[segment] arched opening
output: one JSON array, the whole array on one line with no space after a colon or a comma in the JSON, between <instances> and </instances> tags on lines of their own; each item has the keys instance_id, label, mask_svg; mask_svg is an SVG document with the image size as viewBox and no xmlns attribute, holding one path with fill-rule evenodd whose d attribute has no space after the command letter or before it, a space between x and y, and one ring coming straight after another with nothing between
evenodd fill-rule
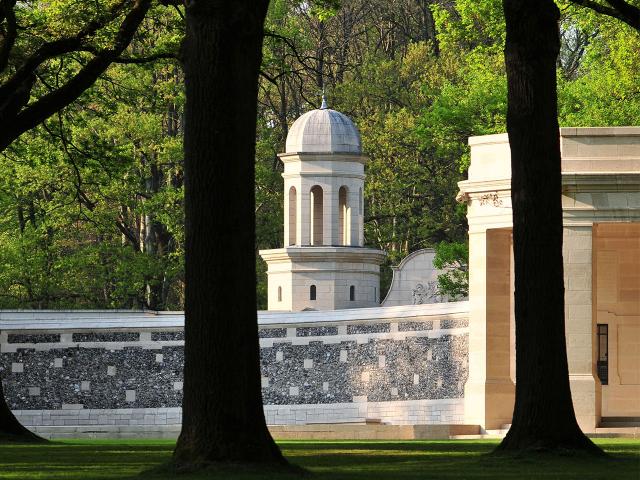
<instances>
[{"instance_id":1,"label":"arched opening","mask_svg":"<svg viewBox=\"0 0 640 480\"><path fill-rule=\"evenodd\" d=\"M297 227L297 193L295 187L291 186L289 190L289 201L288 222L289 234L288 245L296 245L297 241L296 233Z\"/></svg>"},{"instance_id":2,"label":"arched opening","mask_svg":"<svg viewBox=\"0 0 640 480\"><path fill-rule=\"evenodd\" d=\"M323 191L321 187L316 185L317 186L312 187L310 193L311 217L310 228L311 226L310 237L311 245L323 245Z\"/></svg>"},{"instance_id":3,"label":"arched opening","mask_svg":"<svg viewBox=\"0 0 640 480\"><path fill-rule=\"evenodd\" d=\"M339 190L338 206L339 208L339 244L344 245L350 245L351 243L350 233L351 227L351 210L348 206L348 192L347 187L343 186Z\"/></svg>"},{"instance_id":4,"label":"arched opening","mask_svg":"<svg viewBox=\"0 0 640 480\"><path fill-rule=\"evenodd\" d=\"M282 288L283 287L279 286L277 292L277 298L278 302L281 302L282 300Z\"/></svg>"},{"instance_id":5,"label":"arched opening","mask_svg":"<svg viewBox=\"0 0 640 480\"><path fill-rule=\"evenodd\" d=\"M315 285L311 285L310 288L309 299L315 301L316 299L316 287Z\"/></svg>"},{"instance_id":6,"label":"arched opening","mask_svg":"<svg viewBox=\"0 0 640 480\"><path fill-rule=\"evenodd\" d=\"M353 286L350 286L349 295L350 302L351 301L355 301L355 286L351 285Z\"/></svg>"}]
</instances>

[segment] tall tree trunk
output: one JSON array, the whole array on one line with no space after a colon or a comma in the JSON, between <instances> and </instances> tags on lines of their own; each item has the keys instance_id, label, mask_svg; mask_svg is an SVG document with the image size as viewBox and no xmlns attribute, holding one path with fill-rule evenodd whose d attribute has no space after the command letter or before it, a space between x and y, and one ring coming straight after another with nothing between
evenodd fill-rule
<instances>
[{"instance_id":1,"label":"tall tree trunk","mask_svg":"<svg viewBox=\"0 0 640 480\"><path fill-rule=\"evenodd\" d=\"M420 0L418 4L422 14L422 18L424 34L424 40L430 42L433 53L436 57L440 55L439 42L437 36L436 25L432 10L433 0Z\"/></svg>"},{"instance_id":2,"label":"tall tree trunk","mask_svg":"<svg viewBox=\"0 0 640 480\"><path fill-rule=\"evenodd\" d=\"M565 335L562 243L563 239L561 196L561 162L557 114L556 61L559 50L558 10L552 0L503 0L507 29L505 53L508 87L507 128L511 150L514 259L515 265L516 381L516 395L512 426L497 450L537 450L574 449L595 452L601 451L581 432L575 417L569 382Z\"/></svg>"},{"instance_id":3,"label":"tall tree trunk","mask_svg":"<svg viewBox=\"0 0 640 480\"><path fill-rule=\"evenodd\" d=\"M325 24L323 20L318 20L318 43L316 47L316 84L319 89L323 89L326 83L324 78L325 62L326 36L326 28Z\"/></svg>"},{"instance_id":4,"label":"tall tree trunk","mask_svg":"<svg viewBox=\"0 0 640 480\"><path fill-rule=\"evenodd\" d=\"M11 411L5 399L3 389L2 382L0 379L0 443L9 442L47 442L30 431L22 425L18 421Z\"/></svg>"},{"instance_id":5,"label":"tall tree trunk","mask_svg":"<svg viewBox=\"0 0 640 480\"><path fill-rule=\"evenodd\" d=\"M166 310L166 258L169 253L169 246L171 235L163 224L157 219L157 215L147 213L144 217L144 250L147 255L158 264L164 265L162 269L154 268L154 273L146 279L146 307L152 310ZM157 195L162 189L166 181L164 172L158 165L158 160L155 155L148 157L149 163L149 175L145 180L145 192L151 196Z\"/></svg>"},{"instance_id":6,"label":"tall tree trunk","mask_svg":"<svg viewBox=\"0 0 640 480\"><path fill-rule=\"evenodd\" d=\"M187 2L187 32L183 48L186 90L185 133L185 269L186 273L185 324L186 340L182 429L173 457L173 465L178 468L196 469L223 462L287 465L266 427L261 397L256 302L254 187L254 165L258 82L264 20L269 0Z\"/></svg>"}]
</instances>

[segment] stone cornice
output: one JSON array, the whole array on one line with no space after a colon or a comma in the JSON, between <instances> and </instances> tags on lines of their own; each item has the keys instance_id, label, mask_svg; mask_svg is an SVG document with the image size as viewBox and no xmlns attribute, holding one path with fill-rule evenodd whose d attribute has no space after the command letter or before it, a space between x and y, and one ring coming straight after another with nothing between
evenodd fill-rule
<instances>
[{"instance_id":1,"label":"stone cornice","mask_svg":"<svg viewBox=\"0 0 640 480\"><path fill-rule=\"evenodd\" d=\"M57 333L66 331L76 331L103 329L111 331L137 329L181 329L184 325L184 311L168 312L108 310L77 311L71 310L66 311L0 310L0 329L4 333L8 332L49 331ZM258 322L261 327L294 324L324 324L350 322L406 321L414 317L429 319L434 318L468 318L469 301L443 303L384 307L361 308L334 310L290 312L266 311L258 311Z\"/></svg>"},{"instance_id":2,"label":"stone cornice","mask_svg":"<svg viewBox=\"0 0 640 480\"><path fill-rule=\"evenodd\" d=\"M562 127L559 129L560 137L631 137L640 136L640 127L636 126L624 126L620 127ZM508 133L495 134L476 136L472 136L468 138L468 142L469 146L482 145L501 144L508 143Z\"/></svg>"},{"instance_id":3,"label":"stone cornice","mask_svg":"<svg viewBox=\"0 0 640 480\"><path fill-rule=\"evenodd\" d=\"M369 263L378 265L382 264L386 255L385 251L361 247L348 247L320 246L316 247L308 246L294 246L278 249L262 250L258 252L267 263L311 262L352 262Z\"/></svg>"},{"instance_id":4,"label":"stone cornice","mask_svg":"<svg viewBox=\"0 0 640 480\"><path fill-rule=\"evenodd\" d=\"M455 199L460 203L468 203L472 199L480 199L488 195L494 198L509 196L511 187L511 179L507 178L506 179L486 180L475 181L469 180L458 182L458 185L460 190Z\"/></svg>"},{"instance_id":5,"label":"stone cornice","mask_svg":"<svg viewBox=\"0 0 640 480\"><path fill-rule=\"evenodd\" d=\"M640 173L636 172L562 172L562 179L563 191L567 192L576 191L595 191L634 192L640 190ZM472 199L480 199L488 194L493 194L499 197L508 196L511 188L511 179L503 179L473 181L469 180L458 182L459 192L456 198L460 203L467 203Z\"/></svg>"},{"instance_id":6,"label":"stone cornice","mask_svg":"<svg viewBox=\"0 0 640 480\"><path fill-rule=\"evenodd\" d=\"M561 137L573 137L577 136L584 137L595 137L618 136L640 136L640 127L636 126L621 126L617 127L560 127L560 133Z\"/></svg>"},{"instance_id":7,"label":"stone cornice","mask_svg":"<svg viewBox=\"0 0 640 480\"><path fill-rule=\"evenodd\" d=\"M499 134L495 134L476 136L472 136L468 138L468 145L472 146L477 145L501 144L508 143L508 133L501 133Z\"/></svg>"},{"instance_id":8,"label":"stone cornice","mask_svg":"<svg viewBox=\"0 0 640 480\"><path fill-rule=\"evenodd\" d=\"M316 178L323 177L331 178L335 177L344 178L354 178L363 180L367 177L363 174L345 173L337 171L330 172L322 171L321 172L305 171L306 172L284 173L281 176L285 179L305 177L312 177Z\"/></svg>"},{"instance_id":9,"label":"stone cornice","mask_svg":"<svg viewBox=\"0 0 640 480\"><path fill-rule=\"evenodd\" d=\"M474 181L472 180L466 180L458 182L458 185L461 191L468 193L476 193L500 190L510 190L511 186L511 178L501 178L503 179L481 180Z\"/></svg>"},{"instance_id":10,"label":"stone cornice","mask_svg":"<svg viewBox=\"0 0 640 480\"><path fill-rule=\"evenodd\" d=\"M258 322L260 326L275 326L304 323L313 324L339 324L344 325L350 322L369 322L373 323L383 321L405 321L416 318L427 320L439 318L467 318L469 310L469 301L443 303L396 306L361 308L334 310L290 312L278 311L259 311L258 316ZM409 332L401 332L404 336Z\"/></svg>"},{"instance_id":11,"label":"stone cornice","mask_svg":"<svg viewBox=\"0 0 640 480\"><path fill-rule=\"evenodd\" d=\"M355 162L360 163L364 165L368 159L367 155L352 153L319 153L300 152L296 153L279 153L278 156L283 163L298 162L302 161L306 162L321 161L332 161Z\"/></svg>"},{"instance_id":12,"label":"stone cornice","mask_svg":"<svg viewBox=\"0 0 640 480\"><path fill-rule=\"evenodd\" d=\"M563 191L592 191L596 190L611 191L638 191L640 188L640 173L635 172L563 172L562 177Z\"/></svg>"}]
</instances>

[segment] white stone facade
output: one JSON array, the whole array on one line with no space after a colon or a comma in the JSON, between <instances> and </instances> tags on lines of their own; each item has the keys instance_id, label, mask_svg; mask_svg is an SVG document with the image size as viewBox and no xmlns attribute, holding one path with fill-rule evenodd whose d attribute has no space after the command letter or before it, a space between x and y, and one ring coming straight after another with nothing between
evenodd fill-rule
<instances>
[{"instance_id":1,"label":"white stone facade","mask_svg":"<svg viewBox=\"0 0 640 480\"><path fill-rule=\"evenodd\" d=\"M261 256L268 264L268 310L293 311L308 309L327 310L378 306L380 302L379 281L379 266L385 258L384 252L364 247L364 165L367 158L361 154L360 138L357 129L347 116L324 107L304 114L291 127L287 141L287 152L279 155L284 165L284 248L260 251Z\"/></svg>"},{"instance_id":2,"label":"white stone facade","mask_svg":"<svg viewBox=\"0 0 640 480\"><path fill-rule=\"evenodd\" d=\"M259 312L260 349L263 360L261 380L265 415L270 425L312 425L320 423L364 423L370 419L391 425L457 425L463 422L463 402L461 395L466 369L467 302L445 304L298 312ZM179 433L181 418L179 393L182 386L181 366L175 355L183 349L182 329L184 324L183 312L65 311L0 311L0 340L2 364L15 369L5 376L7 397L20 421L43 436L61 438L85 437L104 438L173 438ZM20 396L39 386L43 387L25 400ZM58 403L58 409L42 407Z\"/></svg>"},{"instance_id":3,"label":"white stone facade","mask_svg":"<svg viewBox=\"0 0 640 480\"><path fill-rule=\"evenodd\" d=\"M177 438L181 430L182 416L182 408L105 409L23 410L13 412L19 421L33 431L47 438ZM268 405L264 406L264 414L268 425L362 424L372 419L383 424L398 425L459 425L463 423L464 401L459 399L421 400L386 402L364 402L344 404Z\"/></svg>"},{"instance_id":4,"label":"white stone facade","mask_svg":"<svg viewBox=\"0 0 640 480\"><path fill-rule=\"evenodd\" d=\"M392 267L393 275L392 282L386 297L382 302L383 307L388 306L449 302L448 296L438 294L438 276L446 272L437 269L432 265L436 253L433 249L428 248L413 252L402 260L398 266Z\"/></svg>"},{"instance_id":5,"label":"white stone facade","mask_svg":"<svg viewBox=\"0 0 640 480\"><path fill-rule=\"evenodd\" d=\"M364 184L364 160L359 151L335 152L341 142L332 139L319 151L285 153L285 248L260 252L269 264L269 311L258 313L262 365L261 381L267 422L274 425L311 425L325 423L362 423L371 418L394 425L439 424L479 425L484 429L495 429L511 422L515 380L510 178L510 153L507 134L470 138L472 160L468 180L460 183L459 199L468 205L469 235L470 301L405 306L412 284L425 275L427 252L416 253L402 264L406 266L421 255L424 265L395 277L388 303L378 309L379 271L384 252L363 247L361 189ZM583 431L594 432L603 417L640 417L640 300L640 128L561 129L566 327L569 372L575 412ZM139 374L137 364L176 371L176 354L183 346L183 312L86 311L82 312L0 311L0 342L8 388L20 389L21 401L32 408L16 410L19 419L38 432L59 437L85 435L100 437L174 437L179 432L180 408L82 408L81 398L88 400L102 383L117 382L126 365L133 366L128 376ZM92 360L90 352L99 352L99 369L90 372L96 379L74 371L78 387L58 411L37 407L38 399L58 395L44 382L34 382L40 368L58 376L71 370L64 349L73 350L75 357ZM150 385L120 387L118 407L143 405ZM597 327L608 326L608 385L600 380L598 369L600 350ZM182 389L182 379L168 376L163 386L167 399ZM322 187L322 208L314 212L313 187ZM314 285L315 301L309 297ZM75 367L87 368L78 360Z\"/></svg>"},{"instance_id":6,"label":"white stone facade","mask_svg":"<svg viewBox=\"0 0 640 480\"><path fill-rule=\"evenodd\" d=\"M269 264L268 277L269 282L268 299L269 310L278 310L299 311L307 309L324 310L336 310L346 308L374 307L379 305L379 264L383 256L379 250L365 248L323 247L288 247L284 249L264 250L260 253ZM315 299L311 294L312 285L315 289Z\"/></svg>"},{"instance_id":7,"label":"white stone facade","mask_svg":"<svg viewBox=\"0 0 640 480\"><path fill-rule=\"evenodd\" d=\"M640 355L632 353L640 341L640 276L633 262L640 257L640 127L614 127L610 128L561 128L563 226L564 225L565 321L570 382L576 416L583 431L593 431L604 416L640 416L640 380L628 380L626 385L617 378L621 363L638 366ZM481 424L486 428L498 428L511 418L514 399L514 349L512 228L510 151L507 134L470 137L471 157L469 179L460 183L458 199L468 204L470 285L469 378L465 387L465 423ZM596 329L599 324L609 325L608 350L614 353L621 339L611 334L622 323L629 334L624 361L609 356L610 385L602 385L597 373L598 347ZM594 259L606 254L616 261L602 260L601 268L611 277L597 286ZM593 247L599 242L604 244L599 250ZM596 299L604 306L598 311Z\"/></svg>"}]
</instances>

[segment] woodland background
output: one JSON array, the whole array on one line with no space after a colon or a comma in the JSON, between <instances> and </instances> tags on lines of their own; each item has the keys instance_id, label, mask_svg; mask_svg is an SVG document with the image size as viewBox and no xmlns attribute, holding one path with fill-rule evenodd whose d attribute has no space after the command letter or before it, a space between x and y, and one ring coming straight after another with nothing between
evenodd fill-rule
<instances>
[{"instance_id":1,"label":"woodland background","mask_svg":"<svg viewBox=\"0 0 640 480\"><path fill-rule=\"evenodd\" d=\"M501 0L345 0L335 7L283 0L272 0L267 20L259 96L256 171L258 308L266 308L266 266L258 256L258 249L282 247L282 165L276 154L283 151L288 127L302 113L319 106L323 86L330 106L350 116L360 129L364 151L369 157L365 195L365 243L389 252L382 279L383 294L390 281L390 268L415 249L445 245L444 252L463 252L466 239L465 209L455 201L458 181L464 179L469 161L468 136L506 132L506 79L503 54L505 29ZM184 89L178 49L185 29L181 11L158 5L147 17L129 49L137 58L158 60L115 63L80 99L37 128L26 133L0 154L0 308L119 308L182 309L184 286L183 152L182 145ZM621 22L560 1L562 44L558 65L559 121L562 126L599 126L638 125L640 116L640 38ZM71 31L113 1L73 2L53 0L40 8L17 8L18 23L26 29L21 39L25 52L43 38ZM48 60L38 72L36 91L42 93L62 83L85 62L82 51L72 55ZM231 200L220 208L234 208Z\"/></svg>"}]
</instances>

